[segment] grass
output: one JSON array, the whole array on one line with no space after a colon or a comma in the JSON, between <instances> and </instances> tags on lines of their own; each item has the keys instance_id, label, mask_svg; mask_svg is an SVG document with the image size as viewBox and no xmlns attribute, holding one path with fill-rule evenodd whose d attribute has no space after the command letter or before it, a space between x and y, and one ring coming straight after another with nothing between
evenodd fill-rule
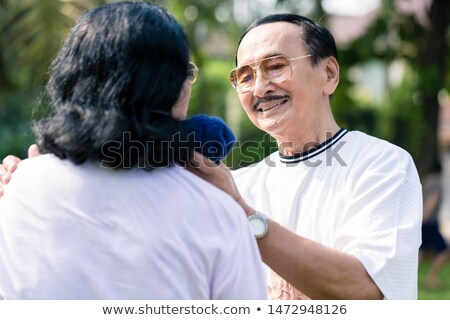
<instances>
[{"instance_id":1,"label":"grass","mask_svg":"<svg viewBox=\"0 0 450 320\"><path fill-rule=\"evenodd\" d=\"M450 262L447 262L440 272L439 277L442 282L442 286L437 289L432 289L426 288L423 284L423 280L426 274L430 268L430 261L423 261L419 266L419 272L418 276L419 280L418 295L418 300L450 300Z\"/></svg>"}]
</instances>

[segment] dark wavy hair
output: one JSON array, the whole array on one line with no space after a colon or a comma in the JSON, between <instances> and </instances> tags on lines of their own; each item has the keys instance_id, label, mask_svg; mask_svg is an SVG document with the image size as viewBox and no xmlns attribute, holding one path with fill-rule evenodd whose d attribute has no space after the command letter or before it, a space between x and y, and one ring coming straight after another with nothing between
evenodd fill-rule
<instances>
[{"instance_id":1,"label":"dark wavy hair","mask_svg":"<svg viewBox=\"0 0 450 320\"><path fill-rule=\"evenodd\" d=\"M243 33L238 43L236 54L242 40L247 33L254 28L261 25L277 22L286 22L295 24L299 26L301 31L301 36L300 40L304 43L307 53L312 55L310 60L314 66L321 59L332 56L338 60L338 55L334 38L328 29L303 16L285 13L283 14L273 14L261 18L252 23ZM237 53L236 55L236 65L237 63Z\"/></svg>"},{"instance_id":2,"label":"dark wavy hair","mask_svg":"<svg viewBox=\"0 0 450 320\"><path fill-rule=\"evenodd\" d=\"M59 53L52 64L45 96L45 104L49 109L46 116L34 122L33 129L42 153L52 153L62 159L68 159L79 165L87 160L101 161L104 165L116 168L129 168L137 166L149 169L166 166L186 161L192 153L183 138L175 134L181 130L181 122L173 118L170 113L180 94L183 84L188 76L189 50L187 39L182 27L165 8L145 2L121 2L103 6L87 12L70 31ZM113 146L117 152L112 152Z\"/></svg>"}]
</instances>

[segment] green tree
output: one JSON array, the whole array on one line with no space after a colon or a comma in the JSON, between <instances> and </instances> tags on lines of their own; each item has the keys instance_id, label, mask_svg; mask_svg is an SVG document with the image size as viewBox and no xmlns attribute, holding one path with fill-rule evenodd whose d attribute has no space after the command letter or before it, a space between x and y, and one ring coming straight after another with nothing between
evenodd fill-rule
<instances>
[{"instance_id":1,"label":"green tree","mask_svg":"<svg viewBox=\"0 0 450 320\"><path fill-rule=\"evenodd\" d=\"M379 135L388 140L405 148L412 154L421 176L425 175L439 156L439 151L437 137L438 113L439 109L438 92L446 87L449 73L448 56L450 17L450 2L443 0L433 0L427 14L428 22L424 24L419 22L415 16L406 14L399 11L394 2L387 0L382 2L381 13L364 35L355 41L348 47L341 51L344 65L359 64L367 62L375 58L388 64L400 59L407 63L407 71L404 75L402 83L396 87L389 87L386 99L378 108L365 108L372 113L371 117L375 122L372 133ZM348 117L347 113L340 111L343 117ZM353 105L352 110L356 110Z\"/></svg>"},{"instance_id":2,"label":"green tree","mask_svg":"<svg viewBox=\"0 0 450 320\"><path fill-rule=\"evenodd\" d=\"M0 159L9 153L24 156L26 152L26 146L33 142L30 128L31 110L37 102L50 62L56 54L68 30L79 16L87 9L106 2L99 0L64 0L43 0L39 1L29 0L1 0L0 5Z\"/></svg>"},{"instance_id":3,"label":"green tree","mask_svg":"<svg viewBox=\"0 0 450 320\"><path fill-rule=\"evenodd\" d=\"M402 146L412 154L421 174L425 174L431 164L438 156L437 135L438 91L450 86L448 59L450 2L446 0L433 0L428 15L428 25L421 24L413 17L400 12L393 1L383 0L379 16L365 33L348 46L340 48L341 82L338 90L333 97L333 110L340 125L352 129L359 129L379 136ZM226 79L228 73L234 66L235 47L242 32L252 20L266 14L276 12L290 12L303 14L326 25L329 19L321 0L279 0L273 2L273 7L267 7L267 1L253 0L160 0L155 2L166 6L184 26L190 42L193 59L200 68L200 77L194 88L189 114L202 113L221 116L229 122L237 134L241 144L248 141L257 143L263 141L258 147L254 161L240 150L236 150L227 163L235 168L258 160L273 150L274 142L250 123L240 105L236 95ZM104 0L0 0L0 158L10 153L24 155L28 144L32 142L29 127L32 107L39 96L49 64L56 53L68 29L85 10L110 1ZM387 88L388 93L382 104L362 102L353 94L357 85L348 75L353 66L367 63L375 59L388 65L399 59L406 61L407 69L402 84Z\"/></svg>"}]
</instances>

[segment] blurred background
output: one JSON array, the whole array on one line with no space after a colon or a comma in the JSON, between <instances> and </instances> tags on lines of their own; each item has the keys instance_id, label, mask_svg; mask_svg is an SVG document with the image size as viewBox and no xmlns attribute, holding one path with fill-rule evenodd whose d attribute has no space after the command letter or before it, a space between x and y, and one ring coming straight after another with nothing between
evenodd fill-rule
<instances>
[{"instance_id":1,"label":"blurred background","mask_svg":"<svg viewBox=\"0 0 450 320\"><path fill-rule=\"evenodd\" d=\"M445 0L195 0L162 0L153 2L167 7L184 26L190 42L192 59L200 69L200 75L194 87L189 114L203 113L220 116L226 120L240 140L226 162L232 168L242 167L261 160L276 149L274 141L251 124L240 106L237 96L227 80L228 73L234 66L235 47L243 30L255 19L269 13L290 12L305 15L327 26L335 37L337 43L341 68L341 82L332 100L333 111L340 126L352 130L360 130L387 140L407 150L413 157L422 178L426 175L436 161L441 161L444 169L445 192L440 217L443 233L450 240L450 165L450 57L449 53L450 33L450 1ZM33 142L30 127L33 107L38 101L45 83L47 70L68 30L85 10L112 1L102 0L0 0L0 159L11 153L25 158L27 146ZM450 299L450 268L444 269L447 290L429 292L422 288L419 298Z\"/></svg>"}]
</instances>

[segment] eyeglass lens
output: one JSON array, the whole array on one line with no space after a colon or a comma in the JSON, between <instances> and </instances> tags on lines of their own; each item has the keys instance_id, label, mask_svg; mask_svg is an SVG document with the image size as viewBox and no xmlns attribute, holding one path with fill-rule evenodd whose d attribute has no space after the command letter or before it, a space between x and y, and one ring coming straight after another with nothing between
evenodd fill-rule
<instances>
[{"instance_id":1,"label":"eyeglass lens","mask_svg":"<svg viewBox=\"0 0 450 320\"><path fill-rule=\"evenodd\" d=\"M189 61L188 74L190 78L192 84L193 83L197 80L196 79L198 74L198 69L196 65L194 63L190 62Z\"/></svg>"},{"instance_id":2,"label":"eyeglass lens","mask_svg":"<svg viewBox=\"0 0 450 320\"><path fill-rule=\"evenodd\" d=\"M259 69L263 76L268 80L276 83L281 82L287 79L291 76L292 71L289 60L282 56L278 56L265 59L260 61L259 67L253 67L250 65L246 65L236 69L234 73L234 77L235 85L242 91L247 91L253 88L256 77L256 69Z\"/></svg>"}]
</instances>

